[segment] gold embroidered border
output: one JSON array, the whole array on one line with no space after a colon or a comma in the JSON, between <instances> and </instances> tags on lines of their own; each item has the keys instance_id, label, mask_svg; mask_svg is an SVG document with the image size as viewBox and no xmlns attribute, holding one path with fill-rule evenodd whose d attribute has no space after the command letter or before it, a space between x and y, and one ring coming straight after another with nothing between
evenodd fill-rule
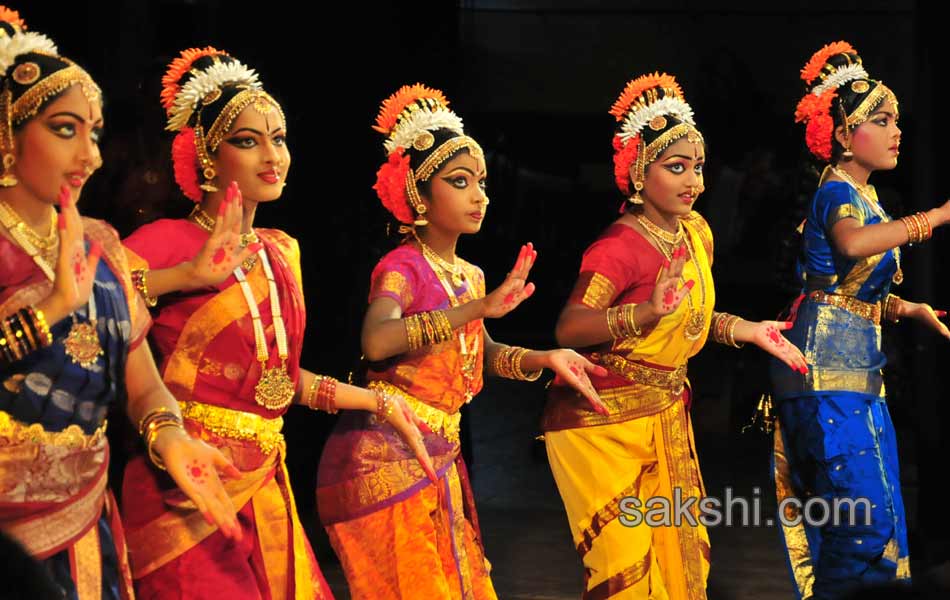
<instances>
[{"instance_id":1,"label":"gold embroidered border","mask_svg":"<svg viewBox=\"0 0 950 600\"><path fill-rule=\"evenodd\" d=\"M598 272L582 273L580 284L585 286L583 296L581 303L593 309L601 310L610 307L613 300L616 294L616 288L610 279ZM587 284L582 283L584 279L588 279Z\"/></svg>"},{"instance_id":2,"label":"gold embroidered border","mask_svg":"<svg viewBox=\"0 0 950 600\"><path fill-rule=\"evenodd\" d=\"M228 326L247 315L249 311L240 286L234 284L214 296L199 308L189 317L177 339L175 348L170 356L163 375L164 382L179 400L191 399L198 373L201 358L209 344ZM267 280L262 270L256 269L246 276L254 298L265 298L269 293Z\"/></svg>"},{"instance_id":3,"label":"gold embroidered border","mask_svg":"<svg viewBox=\"0 0 950 600\"><path fill-rule=\"evenodd\" d=\"M781 524L789 561L799 596L803 598L811 597L815 578L812 556L803 524L792 526ZM776 420L774 434L774 476L776 484L776 496L779 504L795 495L792 487L790 470L787 461L780 423ZM789 522L798 516L797 509L789 505L785 505L784 521Z\"/></svg>"},{"instance_id":4,"label":"gold embroidered border","mask_svg":"<svg viewBox=\"0 0 950 600\"><path fill-rule=\"evenodd\" d=\"M642 468L632 484L621 491L591 517L589 526L584 528L581 533L582 540L575 548L582 559L591 550L593 542L599 535L607 524L618 517L620 513L620 501L629 496L638 496L642 478L648 468ZM651 467L655 466L654 462Z\"/></svg>"},{"instance_id":5,"label":"gold embroidered border","mask_svg":"<svg viewBox=\"0 0 950 600\"><path fill-rule=\"evenodd\" d=\"M403 309L404 310L411 306L413 299L412 290L406 278L402 273L395 271L388 271L380 277L374 285L373 297L382 292L387 292L396 294Z\"/></svg>"},{"instance_id":6,"label":"gold embroidered border","mask_svg":"<svg viewBox=\"0 0 950 600\"><path fill-rule=\"evenodd\" d=\"M691 452L691 443L689 438L687 417L682 403L676 402L666 411L660 412L660 423L663 433L663 446L668 464L671 490L682 489L685 497L687 490L699 489L701 485L694 458L690 456ZM702 573L702 561L704 541L700 537L698 528L687 525L676 528L680 542L679 547L686 581L685 586L693 598L705 598L706 585ZM688 495L694 495L691 490Z\"/></svg>"},{"instance_id":7,"label":"gold embroidered border","mask_svg":"<svg viewBox=\"0 0 950 600\"><path fill-rule=\"evenodd\" d=\"M41 560L47 558L52 552L57 550L88 528L93 527L101 512L104 501L108 478L107 473L107 460L104 460L100 472L95 480L90 483L79 498L69 501L37 518L28 518L4 525L4 531L19 542L30 555Z\"/></svg>"},{"instance_id":8,"label":"gold embroidered border","mask_svg":"<svg viewBox=\"0 0 950 600\"><path fill-rule=\"evenodd\" d=\"M680 219L686 227L694 231L701 241L707 256L708 263L711 267L713 263L714 249L714 240L711 228L708 223L702 215L696 211L692 211Z\"/></svg>"},{"instance_id":9,"label":"gold embroidered border","mask_svg":"<svg viewBox=\"0 0 950 600\"><path fill-rule=\"evenodd\" d=\"M69 553L71 572L76 588L76 597L80 600L99 600L102 596L102 559L98 527L95 523L85 534L70 547Z\"/></svg>"},{"instance_id":10,"label":"gold embroidered border","mask_svg":"<svg viewBox=\"0 0 950 600\"><path fill-rule=\"evenodd\" d=\"M644 558L633 565L612 576L586 591L582 595L582 600L604 600L632 586L641 580L650 570L652 563L652 551L649 549Z\"/></svg>"},{"instance_id":11,"label":"gold embroidered border","mask_svg":"<svg viewBox=\"0 0 950 600\"><path fill-rule=\"evenodd\" d=\"M623 422L633 419L653 415L663 411L675 402L680 401L680 396L674 395L662 388L640 384L596 390L608 411L608 415L603 415L593 412L588 400L573 388L558 386L551 389L541 425L543 431L553 431L571 428L603 425Z\"/></svg>"},{"instance_id":12,"label":"gold embroidered border","mask_svg":"<svg viewBox=\"0 0 950 600\"><path fill-rule=\"evenodd\" d=\"M864 226L864 215L853 205L849 203L841 205L835 209L829 214L826 225L826 228L830 229L835 224L841 220L847 218L853 218L857 220L860 225Z\"/></svg>"}]
</instances>

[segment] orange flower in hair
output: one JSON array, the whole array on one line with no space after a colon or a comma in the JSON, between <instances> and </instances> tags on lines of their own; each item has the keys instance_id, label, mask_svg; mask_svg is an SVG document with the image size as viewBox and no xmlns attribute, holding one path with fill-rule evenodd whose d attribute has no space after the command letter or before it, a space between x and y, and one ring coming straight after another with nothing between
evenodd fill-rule
<instances>
[{"instance_id":1,"label":"orange flower in hair","mask_svg":"<svg viewBox=\"0 0 950 600\"><path fill-rule=\"evenodd\" d=\"M820 76L825 65L832 56L845 53L852 53L856 54L856 50L848 43L844 41L837 41L828 44L814 54L805 66L801 70L801 78L808 84Z\"/></svg>"}]
</instances>

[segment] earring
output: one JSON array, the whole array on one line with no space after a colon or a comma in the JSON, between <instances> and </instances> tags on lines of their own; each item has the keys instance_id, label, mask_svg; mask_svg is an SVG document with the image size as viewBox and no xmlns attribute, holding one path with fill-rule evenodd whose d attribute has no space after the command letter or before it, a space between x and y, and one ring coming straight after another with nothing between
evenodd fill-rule
<instances>
[{"instance_id":1,"label":"earring","mask_svg":"<svg viewBox=\"0 0 950 600\"><path fill-rule=\"evenodd\" d=\"M854 156L854 155L850 148L846 148L842 153L841 155L841 159L846 162L853 160Z\"/></svg>"},{"instance_id":2,"label":"earring","mask_svg":"<svg viewBox=\"0 0 950 600\"><path fill-rule=\"evenodd\" d=\"M424 216L428 208L423 204L420 203L415 209L418 215L413 224L419 227L426 226L428 225L428 221Z\"/></svg>"},{"instance_id":3,"label":"earring","mask_svg":"<svg viewBox=\"0 0 950 600\"><path fill-rule=\"evenodd\" d=\"M11 171L12 168L15 163L15 156L11 153L4 153L2 160L3 171L0 175L0 187L9 188L16 186L18 184L18 180Z\"/></svg>"},{"instance_id":4,"label":"earring","mask_svg":"<svg viewBox=\"0 0 950 600\"><path fill-rule=\"evenodd\" d=\"M216 173L213 167L208 167L203 170L203 175L205 182L200 185L200 189L206 192L215 192L219 190L212 181L216 177Z\"/></svg>"},{"instance_id":5,"label":"earring","mask_svg":"<svg viewBox=\"0 0 950 600\"><path fill-rule=\"evenodd\" d=\"M643 189L643 183L638 181L634 183L635 192L628 200L631 204L638 205L643 205L644 202L639 192Z\"/></svg>"}]
</instances>

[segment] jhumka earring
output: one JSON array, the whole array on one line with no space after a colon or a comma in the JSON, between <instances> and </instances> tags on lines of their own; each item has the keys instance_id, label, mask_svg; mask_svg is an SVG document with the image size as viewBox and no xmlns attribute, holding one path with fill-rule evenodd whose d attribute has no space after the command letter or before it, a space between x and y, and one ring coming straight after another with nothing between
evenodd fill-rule
<instances>
[{"instance_id":1,"label":"jhumka earring","mask_svg":"<svg viewBox=\"0 0 950 600\"><path fill-rule=\"evenodd\" d=\"M640 205L645 204L639 192L643 189L643 183L637 180L634 184L635 191L633 195L629 197L628 201L632 204L636 205Z\"/></svg>"}]
</instances>

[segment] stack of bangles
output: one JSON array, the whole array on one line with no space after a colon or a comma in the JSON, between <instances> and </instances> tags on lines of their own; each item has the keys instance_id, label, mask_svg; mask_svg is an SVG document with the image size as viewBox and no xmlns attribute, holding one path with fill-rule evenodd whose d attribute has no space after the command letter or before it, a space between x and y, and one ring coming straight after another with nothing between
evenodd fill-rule
<instances>
[{"instance_id":1,"label":"stack of bangles","mask_svg":"<svg viewBox=\"0 0 950 600\"><path fill-rule=\"evenodd\" d=\"M21 360L36 350L50 346L53 340L48 323L42 310L27 306L0 320L0 355L5 363L9 364Z\"/></svg>"},{"instance_id":2,"label":"stack of bangles","mask_svg":"<svg viewBox=\"0 0 950 600\"><path fill-rule=\"evenodd\" d=\"M452 327L444 311L437 310L428 312L419 313L409 316L404 319L407 331L409 350L413 351L425 346L441 343L451 340L454 336Z\"/></svg>"},{"instance_id":3,"label":"stack of bangles","mask_svg":"<svg viewBox=\"0 0 950 600\"><path fill-rule=\"evenodd\" d=\"M718 343L737 348L741 348L744 344L736 342L734 333L736 324L741 320L741 317L725 313L716 312L713 316L711 327L711 333L714 341Z\"/></svg>"},{"instance_id":4,"label":"stack of bangles","mask_svg":"<svg viewBox=\"0 0 950 600\"><path fill-rule=\"evenodd\" d=\"M163 429L170 427L175 427L184 430L181 416L171 411L171 409L165 407L161 407L151 411L140 421L138 429L139 435L144 438L149 458L155 466L163 470L167 470L161 458L154 450L154 443L157 438L159 432Z\"/></svg>"},{"instance_id":5,"label":"stack of bangles","mask_svg":"<svg viewBox=\"0 0 950 600\"><path fill-rule=\"evenodd\" d=\"M892 294L888 294L888 295L883 302L883 315L886 320L896 323L899 322L899 311L901 300L899 296Z\"/></svg>"},{"instance_id":6,"label":"stack of bangles","mask_svg":"<svg viewBox=\"0 0 950 600\"><path fill-rule=\"evenodd\" d=\"M380 423L385 423L389 421L394 409L394 403L392 397L385 391L377 387L373 387L372 390L376 396L377 404L377 408L375 416L376 420Z\"/></svg>"},{"instance_id":7,"label":"stack of bangles","mask_svg":"<svg viewBox=\"0 0 950 600\"><path fill-rule=\"evenodd\" d=\"M317 375L312 380L304 399L303 405L315 410L321 410L331 414L336 414L338 411L335 400L338 380L332 377L327 376Z\"/></svg>"},{"instance_id":8,"label":"stack of bangles","mask_svg":"<svg viewBox=\"0 0 950 600\"><path fill-rule=\"evenodd\" d=\"M149 294L146 280L147 270L145 269L133 269L131 272L131 277L133 285L140 294L148 307L155 307L157 304L157 299Z\"/></svg>"},{"instance_id":9,"label":"stack of bangles","mask_svg":"<svg viewBox=\"0 0 950 600\"><path fill-rule=\"evenodd\" d=\"M606 314L608 329L613 339L625 339L636 336L642 336L642 331L635 319L635 312L636 304L630 303L606 309Z\"/></svg>"},{"instance_id":10,"label":"stack of bangles","mask_svg":"<svg viewBox=\"0 0 950 600\"><path fill-rule=\"evenodd\" d=\"M910 244L920 243L931 238L933 233L932 226L925 212L916 212L918 213L902 217L900 220L904 225L907 230Z\"/></svg>"},{"instance_id":11,"label":"stack of bangles","mask_svg":"<svg viewBox=\"0 0 950 600\"><path fill-rule=\"evenodd\" d=\"M543 371L537 370L526 374L522 369L521 364L523 358L530 350L522 347L512 346L505 346L495 354L493 365L493 369L496 375L510 379L526 381L536 381L540 376Z\"/></svg>"}]
</instances>

